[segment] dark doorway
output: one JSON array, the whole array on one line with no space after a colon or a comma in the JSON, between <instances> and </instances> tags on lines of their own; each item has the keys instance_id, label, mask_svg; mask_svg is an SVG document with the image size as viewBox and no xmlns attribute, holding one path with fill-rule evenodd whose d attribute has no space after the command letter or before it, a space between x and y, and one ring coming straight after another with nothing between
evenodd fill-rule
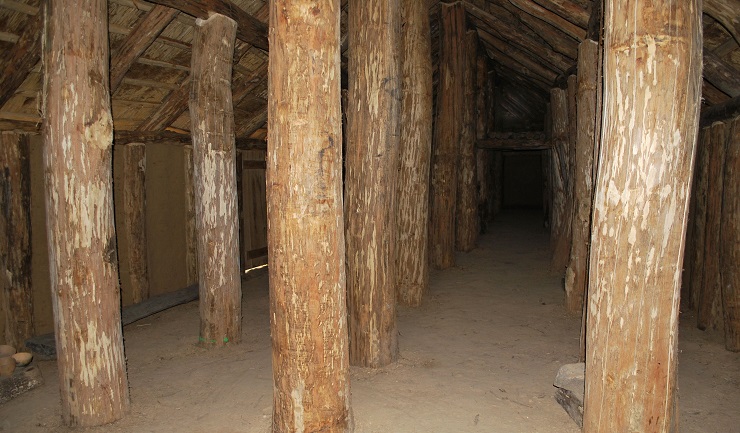
<instances>
[{"instance_id":1,"label":"dark doorway","mask_svg":"<svg viewBox=\"0 0 740 433\"><path fill-rule=\"evenodd\" d=\"M503 153L503 207L511 209L543 209L542 151L511 151Z\"/></svg>"}]
</instances>

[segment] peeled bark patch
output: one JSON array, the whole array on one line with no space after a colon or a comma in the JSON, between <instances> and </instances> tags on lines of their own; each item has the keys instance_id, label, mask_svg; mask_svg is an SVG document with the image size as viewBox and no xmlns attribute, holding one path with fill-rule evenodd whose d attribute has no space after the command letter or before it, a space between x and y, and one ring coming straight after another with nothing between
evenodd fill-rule
<instances>
[{"instance_id":1,"label":"peeled bark patch","mask_svg":"<svg viewBox=\"0 0 740 433\"><path fill-rule=\"evenodd\" d=\"M112 182L112 124L108 83L108 49L107 2L102 0L61 0L49 2L43 53L44 79L44 122L43 126L45 191L52 303L55 319L56 344L63 417L66 424L73 426L93 426L113 422L124 415L130 406L121 328L120 300L114 226Z\"/></svg>"},{"instance_id":2,"label":"peeled bark patch","mask_svg":"<svg viewBox=\"0 0 740 433\"><path fill-rule=\"evenodd\" d=\"M605 5L604 84L603 127L594 207L592 245L590 263L584 432L669 432L677 430L676 379L677 329L685 228L701 93L701 10L699 1L676 2L660 0L655 2L607 1Z\"/></svg>"},{"instance_id":3,"label":"peeled bark patch","mask_svg":"<svg viewBox=\"0 0 740 433\"><path fill-rule=\"evenodd\" d=\"M206 20L196 20L196 34L191 65L191 75L190 114L192 123L195 214L197 233L200 324L200 342L204 345L222 345L239 342L241 338L241 283L239 271L238 228L233 108L231 89L232 61L237 24L230 18L214 13Z\"/></svg>"},{"instance_id":4,"label":"peeled bark patch","mask_svg":"<svg viewBox=\"0 0 740 433\"><path fill-rule=\"evenodd\" d=\"M342 212L342 150L340 88L340 0L275 0L270 5L270 41L267 176L267 204L273 374L273 432L313 432L342 433L352 431L349 382L349 348L347 331L344 226ZM310 68L305 62L311 57Z\"/></svg>"}]
</instances>

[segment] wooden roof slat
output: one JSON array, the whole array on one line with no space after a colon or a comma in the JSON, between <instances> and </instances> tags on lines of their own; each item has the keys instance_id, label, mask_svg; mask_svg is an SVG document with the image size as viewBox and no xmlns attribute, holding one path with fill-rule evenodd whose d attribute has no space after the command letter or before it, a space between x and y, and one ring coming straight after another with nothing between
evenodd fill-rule
<instances>
[{"instance_id":1,"label":"wooden roof slat","mask_svg":"<svg viewBox=\"0 0 740 433\"><path fill-rule=\"evenodd\" d=\"M121 83L126 73L137 59L141 56L167 26L177 15L180 11L161 5L157 5L149 11L146 14L137 24L135 28L130 32L116 51L111 57L110 76L110 82L111 94L115 91Z\"/></svg>"},{"instance_id":2,"label":"wooden roof slat","mask_svg":"<svg viewBox=\"0 0 740 433\"><path fill-rule=\"evenodd\" d=\"M512 4L526 13L534 17L536 17L552 25L578 41L582 41L586 35L586 30L574 24L549 10L542 7L533 1L523 0L507 0Z\"/></svg>"},{"instance_id":3,"label":"wooden roof slat","mask_svg":"<svg viewBox=\"0 0 740 433\"><path fill-rule=\"evenodd\" d=\"M19 36L11 33L5 32L0 31L0 41L4 42L17 43L17 42L20 38Z\"/></svg>"},{"instance_id":4,"label":"wooden roof slat","mask_svg":"<svg viewBox=\"0 0 740 433\"><path fill-rule=\"evenodd\" d=\"M509 45L504 41L484 32L480 32L479 35L484 44L490 48L494 48L498 51L504 54L518 63L547 82L551 83L557 78L558 73L544 66L533 59L524 52Z\"/></svg>"},{"instance_id":5,"label":"wooden roof slat","mask_svg":"<svg viewBox=\"0 0 740 433\"><path fill-rule=\"evenodd\" d=\"M41 46L42 24L41 14L31 17L29 25L27 25L18 40L12 48L4 52L0 57L0 65L5 65L0 74L0 109L10 99L23 82L32 68L38 63L41 53Z\"/></svg>"},{"instance_id":6,"label":"wooden roof slat","mask_svg":"<svg viewBox=\"0 0 740 433\"><path fill-rule=\"evenodd\" d=\"M714 53L710 51L703 51L703 77L723 92L732 97L740 95L740 74L732 67Z\"/></svg>"},{"instance_id":7,"label":"wooden roof slat","mask_svg":"<svg viewBox=\"0 0 740 433\"><path fill-rule=\"evenodd\" d=\"M583 29L587 28L590 16L590 8L586 8L569 0L533 0L534 2Z\"/></svg>"},{"instance_id":8,"label":"wooden roof slat","mask_svg":"<svg viewBox=\"0 0 740 433\"><path fill-rule=\"evenodd\" d=\"M207 19L210 12L215 12L226 16L237 22L237 38L265 51L268 51L267 25L246 12L229 0L149 0L153 3L170 7L181 11L198 18Z\"/></svg>"},{"instance_id":9,"label":"wooden roof slat","mask_svg":"<svg viewBox=\"0 0 740 433\"><path fill-rule=\"evenodd\" d=\"M740 0L703 0L703 12L720 22L728 31L732 35L736 42L740 45L740 12Z\"/></svg>"},{"instance_id":10,"label":"wooden roof slat","mask_svg":"<svg viewBox=\"0 0 740 433\"><path fill-rule=\"evenodd\" d=\"M163 102L159 109L148 119L137 127L137 131L160 131L166 128L178 118L181 114L187 110L191 86L190 75L180 85L177 89L173 90Z\"/></svg>"},{"instance_id":11,"label":"wooden roof slat","mask_svg":"<svg viewBox=\"0 0 740 433\"><path fill-rule=\"evenodd\" d=\"M0 0L0 7L16 12L22 13L28 15L36 15L38 12L38 8L15 0Z\"/></svg>"}]
</instances>

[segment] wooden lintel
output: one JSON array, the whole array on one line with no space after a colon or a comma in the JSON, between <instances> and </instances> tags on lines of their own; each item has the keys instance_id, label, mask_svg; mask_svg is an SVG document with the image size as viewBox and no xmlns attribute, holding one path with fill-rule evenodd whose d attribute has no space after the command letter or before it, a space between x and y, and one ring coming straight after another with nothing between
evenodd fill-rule
<instances>
[{"instance_id":1,"label":"wooden lintel","mask_svg":"<svg viewBox=\"0 0 740 433\"><path fill-rule=\"evenodd\" d=\"M267 25L258 19L244 11L230 0L203 0L199 1L191 0L151 0L152 3L168 6L181 11L198 18L207 19L210 13L215 12L233 19L237 24L237 38L265 51L268 51Z\"/></svg>"},{"instance_id":2,"label":"wooden lintel","mask_svg":"<svg viewBox=\"0 0 740 433\"><path fill-rule=\"evenodd\" d=\"M39 61L41 52L42 14L39 14L29 19L30 23L25 28L18 40L12 48L4 52L0 58L0 64L5 65L0 74L0 108L12 97L14 93L23 82L27 76L29 72Z\"/></svg>"},{"instance_id":3,"label":"wooden lintel","mask_svg":"<svg viewBox=\"0 0 740 433\"><path fill-rule=\"evenodd\" d=\"M478 139L476 145L478 149L499 150L543 150L550 149L552 145L550 141L544 139L544 133L542 138L521 138L517 136L519 134L512 134L512 136L508 138L494 138Z\"/></svg>"},{"instance_id":4,"label":"wooden lintel","mask_svg":"<svg viewBox=\"0 0 740 433\"><path fill-rule=\"evenodd\" d=\"M125 74L133 64L157 38L164 29L177 15L180 11L161 5L156 5L137 23L135 28L130 32L112 56L110 64L110 80L111 94L116 90L121 83Z\"/></svg>"},{"instance_id":5,"label":"wooden lintel","mask_svg":"<svg viewBox=\"0 0 740 433\"><path fill-rule=\"evenodd\" d=\"M185 145L192 144L192 139L190 135L166 131L116 131L114 134L114 145L123 145L131 143L142 143L163 142L176 143ZM250 138L237 138L235 140L237 150L266 150L267 145L266 140Z\"/></svg>"}]
</instances>

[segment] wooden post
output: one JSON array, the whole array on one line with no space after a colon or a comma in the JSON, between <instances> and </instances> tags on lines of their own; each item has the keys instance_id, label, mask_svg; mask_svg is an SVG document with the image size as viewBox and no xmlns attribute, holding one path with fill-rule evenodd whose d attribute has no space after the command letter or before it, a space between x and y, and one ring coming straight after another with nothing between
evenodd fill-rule
<instances>
[{"instance_id":1,"label":"wooden post","mask_svg":"<svg viewBox=\"0 0 740 433\"><path fill-rule=\"evenodd\" d=\"M400 72L399 68L400 16L399 3L395 0L354 0L350 2L348 28L350 51L348 67L349 83L347 127L347 144L345 184L345 212L347 259L347 275L350 345L350 361L354 366L380 367L395 361L398 355L396 320L396 274L395 270L396 214L400 102Z\"/></svg>"},{"instance_id":2,"label":"wooden post","mask_svg":"<svg viewBox=\"0 0 740 433\"><path fill-rule=\"evenodd\" d=\"M0 251L0 276L2 280L0 298L0 310L5 311L4 342L20 351L25 349L25 341L34 335L33 308L33 295L31 283L31 247L29 139L27 135L4 131L0 136L0 245L4 246Z\"/></svg>"},{"instance_id":3,"label":"wooden post","mask_svg":"<svg viewBox=\"0 0 740 433\"><path fill-rule=\"evenodd\" d=\"M343 433L352 431L349 382L349 361L345 288L345 247L342 211L342 154L340 88L340 0L275 0L270 3L270 41L268 123L267 189L268 232L273 373L273 432L312 432ZM311 56L311 68L306 68L305 58Z\"/></svg>"},{"instance_id":4,"label":"wooden post","mask_svg":"<svg viewBox=\"0 0 740 433\"><path fill-rule=\"evenodd\" d=\"M123 258L128 262L134 304L149 298L149 287L147 257L146 218L145 171L146 164L144 143L131 143L124 146L122 150L123 162L123 186L122 190L124 213L123 227L127 245L127 257Z\"/></svg>"},{"instance_id":5,"label":"wooden post","mask_svg":"<svg viewBox=\"0 0 740 433\"><path fill-rule=\"evenodd\" d=\"M429 181L432 133L432 67L430 26L428 9L423 2L412 0L401 0L402 36L402 88L399 163L397 210L398 231L396 269L397 287L397 299L402 305L417 306L421 304L422 298L428 287L429 264L428 256L429 202Z\"/></svg>"},{"instance_id":6,"label":"wooden post","mask_svg":"<svg viewBox=\"0 0 740 433\"><path fill-rule=\"evenodd\" d=\"M238 343L241 338L241 282L239 268L237 197L234 161L236 156L231 88L232 61L236 32L236 21L219 14L213 14L206 20L196 19L196 35L194 40L191 67L192 88L189 107L192 129L196 219L198 242L198 262L200 323L200 342L205 345L221 346L230 343Z\"/></svg>"},{"instance_id":7,"label":"wooden post","mask_svg":"<svg viewBox=\"0 0 740 433\"><path fill-rule=\"evenodd\" d=\"M186 280L189 285L199 281L198 264L198 242L196 218L195 196L194 169L193 163L194 159L192 145L185 145L183 148L183 156L185 187L184 185L186 214L186 226L185 237L186 253L185 251Z\"/></svg>"},{"instance_id":8,"label":"wooden post","mask_svg":"<svg viewBox=\"0 0 740 433\"><path fill-rule=\"evenodd\" d=\"M459 158L457 174L458 190L456 208L456 231L455 238L457 251L468 252L473 250L480 230L479 225L477 179L477 169L475 149L476 139L476 84L477 80L476 71L478 47L478 36L476 30L470 30L466 32L464 41L465 61L463 72L464 95L463 99L462 126L459 149Z\"/></svg>"},{"instance_id":9,"label":"wooden post","mask_svg":"<svg viewBox=\"0 0 740 433\"><path fill-rule=\"evenodd\" d=\"M109 423L121 418L130 405L121 327L120 302L114 224L112 180L112 123L108 82L108 21L107 0L59 0L48 2L43 50L44 102L43 140L46 214L50 263L52 303L55 319L56 346L63 420L69 426L94 426Z\"/></svg>"},{"instance_id":10,"label":"wooden post","mask_svg":"<svg viewBox=\"0 0 740 433\"><path fill-rule=\"evenodd\" d=\"M552 127L551 138L553 145L551 153L551 223L550 244L552 256L551 265L551 271L558 273L564 268L569 251L565 244L565 226L567 221L568 201L568 158L569 154L568 145L568 116L567 91L559 88L553 88L550 93L552 97L550 101L552 118L551 123Z\"/></svg>"},{"instance_id":11,"label":"wooden post","mask_svg":"<svg viewBox=\"0 0 740 433\"><path fill-rule=\"evenodd\" d=\"M721 306L720 247L720 229L722 209L722 193L726 138L726 123L716 122L709 129L709 141L707 174L706 210L705 225L703 279L698 300L697 327L702 330L720 328L722 319Z\"/></svg>"},{"instance_id":12,"label":"wooden post","mask_svg":"<svg viewBox=\"0 0 740 433\"><path fill-rule=\"evenodd\" d=\"M455 260L454 250L455 242L455 214L457 198L457 163L462 127L462 114L464 102L463 71L465 63L465 49L462 43L466 29L465 24L465 9L461 2L449 4L440 4L440 36L439 73L441 86L438 87L432 159L431 177L430 242L430 262L435 268L444 269L454 266Z\"/></svg>"},{"instance_id":13,"label":"wooden post","mask_svg":"<svg viewBox=\"0 0 740 433\"><path fill-rule=\"evenodd\" d=\"M604 84L603 138L599 155L599 170L595 195L589 281L588 336L583 430L590 433L634 431L664 433L677 431L677 405L675 392L680 280L687 209L701 93L701 9L699 1L675 2L665 0L627 3L610 0L605 3Z\"/></svg>"},{"instance_id":14,"label":"wooden post","mask_svg":"<svg viewBox=\"0 0 740 433\"><path fill-rule=\"evenodd\" d=\"M740 352L740 268L738 264L740 260L740 117L736 117L732 122L729 131L725 158L723 198L722 205L720 249L721 264L722 294L725 329L725 345L728 351Z\"/></svg>"},{"instance_id":15,"label":"wooden post","mask_svg":"<svg viewBox=\"0 0 740 433\"><path fill-rule=\"evenodd\" d=\"M553 254L551 264L551 270L558 274L563 274L568 263L571 249L572 222L574 210L573 189L573 171L575 155L576 121L576 95L577 79L575 75L570 75L567 80L568 86L564 92L566 100L560 107L553 106L553 124L555 129L553 133L553 145L555 150L553 161L558 163L557 169L553 171L561 185L557 187L559 201L558 220L555 233L556 237L553 246ZM555 112L556 108L566 112Z\"/></svg>"},{"instance_id":16,"label":"wooden post","mask_svg":"<svg viewBox=\"0 0 740 433\"><path fill-rule=\"evenodd\" d=\"M566 291L565 304L568 311L575 314L581 314L587 279L593 194L593 181L592 177L595 122L596 116L596 95L598 84L598 43L587 39L579 45L577 97L577 131L573 175L573 200L572 239L569 265L566 272L565 293Z\"/></svg>"},{"instance_id":17,"label":"wooden post","mask_svg":"<svg viewBox=\"0 0 740 433\"><path fill-rule=\"evenodd\" d=\"M479 50L476 57L476 87L478 91L475 98L476 108L475 117L476 121L475 134L476 141L486 139L490 112L491 94L487 57L482 50ZM480 233L484 233L491 216L490 209L491 209L492 151L483 149L475 149L478 202L478 215L480 227Z\"/></svg>"},{"instance_id":18,"label":"wooden post","mask_svg":"<svg viewBox=\"0 0 740 433\"><path fill-rule=\"evenodd\" d=\"M692 199L694 203L693 226L694 226L692 242L694 246L692 258L690 275L691 279L689 290L690 295L689 306L694 307L698 305L699 297L703 291L704 273L704 249L706 236L707 193L710 140L711 140L710 128L706 127L699 132L697 155L695 159L694 178L692 189Z\"/></svg>"},{"instance_id":19,"label":"wooden post","mask_svg":"<svg viewBox=\"0 0 740 433\"><path fill-rule=\"evenodd\" d=\"M493 216L498 215L501 211L503 207L503 155L502 151L494 151L492 157L493 161L492 166L493 175L492 188Z\"/></svg>"}]
</instances>

